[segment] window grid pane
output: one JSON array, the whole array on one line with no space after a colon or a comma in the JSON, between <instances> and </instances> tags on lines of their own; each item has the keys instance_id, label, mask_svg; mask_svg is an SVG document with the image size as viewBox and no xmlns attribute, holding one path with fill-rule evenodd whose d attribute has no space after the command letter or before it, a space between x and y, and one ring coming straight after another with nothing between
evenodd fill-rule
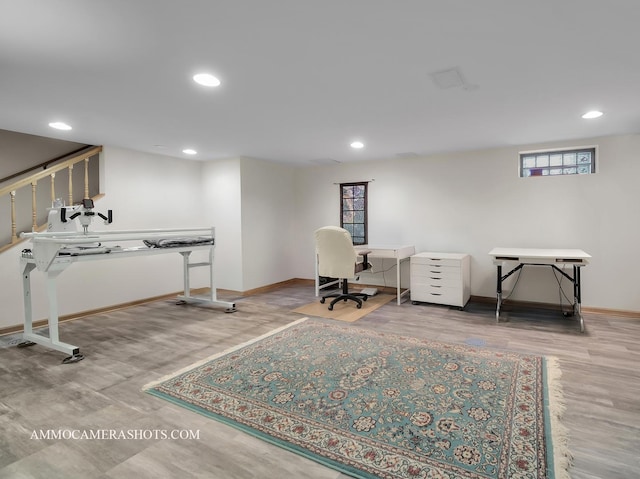
<instances>
[{"instance_id":1,"label":"window grid pane","mask_svg":"<svg viewBox=\"0 0 640 479\"><path fill-rule=\"evenodd\" d=\"M341 226L351 234L354 245L366 244L367 240L367 183L353 183L349 184L341 184Z\"/></svg>"},{"instance_id":2,"label":"window grid pane","mask_svg":"<svg viewBox=\"0 0 640 479\"><path fill-rule=\"evenodd\" d=\"M555 151L520 154L520 177L545 176L558 176L562 175L589 174L595 173L595 148L585 148L583 149L575 149L563 151Z\"/></svg>"},{"instance_id":3,"label":"window grid pane","mask_svg":"<svg viewBox=\"0 0 640 479\"><path fill-rule=\"evenodd\" d=\"M562 165L562 161L563 155L561 154L555 154L550 156L550 166L560 166Z\"/></svg>"}]
</instances>

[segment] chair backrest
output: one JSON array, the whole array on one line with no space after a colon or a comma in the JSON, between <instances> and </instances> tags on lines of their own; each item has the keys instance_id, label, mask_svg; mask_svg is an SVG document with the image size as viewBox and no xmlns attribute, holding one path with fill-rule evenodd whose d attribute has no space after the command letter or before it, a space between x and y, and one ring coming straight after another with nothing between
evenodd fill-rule
<instances>
[{"instance_id":1,"label":"chair backrest","mask_svg":"<svg viewBox=\"0 0 640 479\"><path fill-rule=\"evenodd\" d=\"M316 247L316 251L318 258L318 271L319 275L333 278L348 279L353 278L356 264L357 254L353 246L351 235L348 231L342 228L334 226L325 226L315 231Z\"/></svg>"}]
</instances>

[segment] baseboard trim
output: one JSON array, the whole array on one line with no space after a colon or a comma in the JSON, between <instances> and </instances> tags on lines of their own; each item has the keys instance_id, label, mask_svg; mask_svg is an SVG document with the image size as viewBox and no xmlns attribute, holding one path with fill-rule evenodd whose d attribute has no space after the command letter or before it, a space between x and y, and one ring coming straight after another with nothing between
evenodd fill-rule
<instances>
[{"instance_id":1,"label":"baseboard trim","mask_svg":"<svg viewBox=\"0 0 640 479\"><path fill-rule=\"evenodd\" d=\"M61 323L86 317L119 310L156 301L166 300L174 298L183 293L183 291L150 297L95 309L87 310L67 315L63 315L59 317L58 322ZM242 292L232 290L218 289L218 293L224 293L242 297L268 292L284 286L295 284L308 281L313 285L313 280L303 280L294 278L289 280L284 281ZM19 324L11 326L0 328L0 336L10 334L23 332L24 328L24 324ZM191 289L191 295L203 295L211 292L209 287ZM33 321L33 329L48 326L48 319Z\"/></svg>"},{"instance_id":2,"label":"baseboard trim","mask_svg":"<svg viewBox=\"0 0 640 479\"><path fill-rule=\"evenodd\" d=\"M181 291L127 302L66 315L59 317L59 323L127 308L152 302L174 298L184 292ZM286 286L299 285L315 286L314 279L294 278L241 292L232 290L218 289L219 292L245 297L269 292ZM640 312L606 308L588 307L583 307L582 311L586 313L605 314L640 320ZM556 310L560 308L558 304L512 300L508 302L519 307L526 307ZM17 333L23 331L23 324L0 328L0 336ZM476 296L471 295L470 301L493 304L497 301L494 297ZM396 294L396 288L362 284L356 283L360 287L375 287L381 292L392 294ZM33 321L33 328L48 326L48 319ZM191 294L196 295L207 294L210 288L206 288L192 289Z\"/></svg>"},{"instance_id":3,"label":"baseboard trim","mask_svg":"<svg viewBox=\"0 0 640 479\"><path fill-rule=\"evenodd\" d=\"M127 302L79 312L60 316L58 320L59 323L70 321L90 316L119 310L151 302L176 298L179 294L183 294L183 290L179 292L170 293ZM0 328L0 336L19 332L23 332L24 328L23 324ZM48 319L33 321L33 329L48 326ZM191 289L191 294L196 295L208 293L209 288Z\"/></svg>"},{"instance_id":4,"label":"baseboard trim","mask_svg":"<svg viewBox=\"0 0 640 479\"><path fill-rule=\"evenodd\" d=\"M601 314L605 314L618 316L635 319L640 319L640 312L634 311L621 310L605 308L587 307L582 307L582 311L588 313Z\"/></svg>"},{"instance_id":5,"label":"baseboard trim","mask_svg":"<svg viewBox=\"0 0 640 479\"><path fill-rule=\"evenodd\" d=\"M582 306L581 310L583 313L606 314L618 316L635 319L640 319L640 311L621 310L608 308L588 307ZM516 300L509 300L508 303L520 307L527 308L525 307L554 310L558 310L560 306L556 303L546 303L526 301ZM471 296L470 301L473 301L483 303L496 304L496 297Z\"/></svg>"},{"instance_id":6,"label":"baseboard trim","mask_svg":"<svg viewBox=\"0 0 640 479\"><path fill-rule=\"evenodd\" d=\"M242 296L250 296L264 293L269 292L282 287L301 284L305 284L308 282L313 285L313 280L307 280L296 278L291 279L267 285L249 290L239 293Z\"/></svg>"}]
</instances>

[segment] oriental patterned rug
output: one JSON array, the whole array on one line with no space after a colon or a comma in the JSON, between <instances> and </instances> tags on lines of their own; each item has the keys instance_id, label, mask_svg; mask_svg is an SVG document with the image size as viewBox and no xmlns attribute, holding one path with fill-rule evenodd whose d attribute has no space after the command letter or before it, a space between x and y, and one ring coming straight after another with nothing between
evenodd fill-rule
<instances>
[{"instance_id":1,"label":"oriental patterned rug","mask_svg":"<svg viewBox=\"0 0 640 479\"><path fill-rule=\"evenodd\" d=\"M357 478L500 479L567 479L568 457L565 432L557 422L562 406L556 361L543 357L457 344L449 344L362 329L349 324L306 318L188 368L147 387L149 393L238 428L265 440Z\"/></svg>"}]
</instances>

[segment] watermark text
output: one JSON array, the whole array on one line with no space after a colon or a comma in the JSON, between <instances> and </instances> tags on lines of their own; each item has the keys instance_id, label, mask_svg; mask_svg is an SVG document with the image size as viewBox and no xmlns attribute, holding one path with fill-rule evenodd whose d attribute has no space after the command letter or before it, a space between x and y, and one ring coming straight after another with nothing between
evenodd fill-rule
<instances>
[{"instance_id":1,"label":"watermark text","mask_svg":"<svg viewBox=\"0 0 640 479\"><path fill-rule=\"evenodd\" d=\"M165 429L126 429L122 430L112 429L40 429L32 431L30 439L37 440L200 440L200 430L178 429L171 430Z\"/></svg>"}]
</instances>

